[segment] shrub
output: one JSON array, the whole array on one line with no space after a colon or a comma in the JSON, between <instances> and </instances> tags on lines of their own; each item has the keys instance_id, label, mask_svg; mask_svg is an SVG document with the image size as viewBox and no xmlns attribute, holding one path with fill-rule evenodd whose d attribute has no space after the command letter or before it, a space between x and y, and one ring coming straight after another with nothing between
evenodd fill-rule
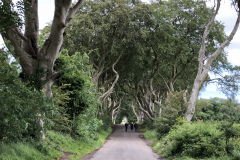
<instances>
[{"instance_id":1,"label":"shrub","mask_svg":"<svg viewBox=\"0 0 240 160\"><path fill-rule=\"evenodd\" d=\"M222 121L219 126L218 128L222 131L223 131L223 132L222 136L224 137L225 145L227 153L233 153L233 152L236 148L240 149L239 147L240 147L239 141L240 135L240 125L238 124L234 124L234 121Z\"/></svg>"},{"instance_id":2,"label":"shrub","mask_svg":"<svg viewBox=\"0 0 240 160\"><path fill-rule=\"evenodd\" d=\"M98 132L102 124L102 123L97 117L97 108L93 106L88 108L83 112L83 113L75 117L74 116L73 125L73 130L72 134L73 136L81 138L87 140L91 140L91 139L95 141L98 139Z\"/></svg>"},{"instance_id":3,"label":"shrub","mask_svg":"<svg viewBox=\"0 0 240 160\"><path fill-rule=\"evenodd\" d=\"M54 103L58 111L57 113L52 116L51 117L52 121L54 122L54 126L50 129L57 131L59 131L65 133L70 133L72 129L71 127L72 125L72 120L69 119L69 115L67 113L67 103L68 103L70 99L69 95L71 94L69 92L65 92L62 90L68 86L68 84L63 84L65 85L59 86L59 87L54 85L53 87Z\"/></svg>"},{"instance_id":4,"label":"shrub","mask_svg":"<svg viewBox=\"0 0 240 160\"><path fill-rule=\"evenodd\" d=\"M143 130L148 130L151 129L149 130L156 128L154 127L154 123L151 119L147 118L144 118L143 123L141 125L141 130L145 129Z\"/></svg>"},{"instance_id":5,"label":"shrub","mask_svg":"<svg viewBox=\"0 0 240 160\"><path fill-rule=\"evenodd\" d=\"M67 50L63 49L63 54L60 55L55 64L55 70L61 70L62 75L56 84L57 87L55 95L59 95L57 99L62 101L57 104L61 113L59 118L59 115L56 120L57 124L65 127L65 132L70 131L72 136L76 137L80 137L86 139L92 139L96 140L98 137L98 131L102 123L97 117L97 108L100 104L99 97L96 86L91 83L91 73L93 70L92 66L89 63L89 58L87 54L82 54L78 52L71 56L69 56ZM71 127L67 127L70 123ZM54 129L57 130L57 128Z\"/></svg>"},{"instance_id":6,"label":"shrub","mask_svg":"<svg viewBox=\"0 0 240 160\"><path fill-rule=\"evenodd\" d=\"M168 134L168 133L173 125L177 123L177 119L178 117L182 117L184 115L186 108L185 104L184 106L183 95L183 91L179 92L173 92L169 94L162 111L161 116L155 119L154 125L156 129L158 134L158 138L160 138Z\"/></svg>"},{"instance_id":7,"label":"shrub","mask_svg":"<svg viewBox=\"0 0 240 160\"><path fill-rule=\"evenodd\" d=\"M225 143L224 132L219 129L219 123L211 122L204 122L199 121L194 123L186 123L182 125L178 125L174 126L167 136L164 137L161 142L157 147L161 154L166 157L179 157L185 156L195 158L217 157L221 157L222 156L227 155ZM234 151L236 157L240 154L235 151L239 148L239 144L234 145L232 151ZM229 143L233 143L235 141L239 142L239 138L236 137L234 140L229 141Z\"/></svg>"},{"instance_id":8,"label":"shrub","mask_svg":"<svg viewBox=\"0 0 240 160\"><path fill-rule=\"evenodd\" d=\"M99 114L98 117L101 121L102 123L101 130L105 130L109 129L110 126L111 128L112 123L111 119L109 115L110 115L108 107L106 110L105 108L102 112L102 114Z\"/></svg>"},{"instance_id":9,"label":"shrub","mask_svg":"<svg viewBox=\"0 0 240 160\"><path fill-rule=\"evenodd\" d=\"M155 130L149 130L145 132L144 136L146 139L155 140L156 140L157 135L156 137L157 134Z\"/></svg>"},{"instance_id":10,"label":"shrub","mask_svg":"<svg viewBox=\"0 0 240 160\"><path fill-rule=\"evenodd\" d=\"M7 56L8 55L4 53L0 55L0 102L0 111L1 109L0 116L0 141L18 141L24 138L32 138L38 141L41 137L40 131L44 129L39 125L39 120L42 119L45 123L44 127L48 127L51 121L48 118L48 113L55 110L54 109L52 101L53 100L46 97L43 92L30 89L25 86L20 80L18 72L19 69L17 63L10 64Z\"/></svg>"}]
</instances>

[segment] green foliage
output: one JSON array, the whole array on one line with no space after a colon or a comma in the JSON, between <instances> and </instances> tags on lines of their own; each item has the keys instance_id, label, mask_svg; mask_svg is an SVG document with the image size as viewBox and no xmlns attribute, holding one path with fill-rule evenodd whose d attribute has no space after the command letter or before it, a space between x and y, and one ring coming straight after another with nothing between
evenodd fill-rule
<instances>
[{"instance_id":1,"label":"green foliage","mask_svg":"<svg viewBox=\"0 0 240 160\"><path fill-rule=\"evenodd\" d=\"M111 133L111 129L109 128L104 131L99 132L99 137L97 141L94 141L90 139L86 140L78 139L74 139L69 135L65 135L57 132L51 131L47 131L46 134L46 139L43 141L33 144L25 142L23 144L22 142L16 143L0 143L0 159L3 160L49 160L58 159L63 156L63 152L69 152L73 155L68 156L73 160L77 160L96 149L100 147L104 143L107 136Z\"/></svg>"},{"instance_id":2,"label":"green foliage","mask_svg":"<svg viewBox=\"0 0 240 160\"><path fill-rule=\"evenodd\" d=\"M131 105L131 101L128 99L124 99L122 100L121 109L116 119L116 123L119 124L122 122L123 117L126 117L129 123L133 122L133 123L137 121L137 119L135 115L134 114L133 109L129 106Z\"/></svg>"},{"instance_id":3,"label":"green foliage","mask_svg":"<svg viewBox=\"0 0 240 160\"><path fill-rule=\"evenodd\" d=\"M154 123L151 119L147 118L144 118L143 123L139 126L141 126L141 130L144 129L144 130L153 129L155 128Z\"/></svg>"},{"instance_id":4,"label":"green foliage","mask_svg":"<svg viewBox=\"0 0 240 160\"><path fill-rule=\"evenodd\" d=\"M96 149L103 145L107 136L111 133L111 129L109 127L107 130L99 132L99 136L98 140L88 139L75 139L73 138L69 135L65 135L57 132L49 131L47 134L47 146L50 151L56 152L53 150L57 150L61 152L63 151L72 153L73 154L69 157L73 160L77 160Z\"/></svg>"},{"instance_id":5,"label":"green foliage","mask_svg":"<svg viewBox=\"0 0 240 160\"><path fill-rule=\"evenodd\" d=\"M74 117L76 117L87 108L90 106L97 106L99 103L96 88L91 82L91 77L90 77L92 70L91 65L89 65L89 57L85 54L81 55L80 53L76 53L75 55L71 56L69 56L67 50L63 50L63 54L60 55L55 64L55 70L61 70L62 75L61 76L57 83L57 86L61 86L65 84L72 84L67 86L63 88L62 87L62 91L69 94L70 99L66 105L65 103L65 107L70 120L73 120Z\"/></svg>"},{"instance_id":6,"label":"green foliage","mask_svg":"<svg viewBox=\"0 0 240 160\"><path fill-rule=\"evenodd\" d=\"M102 122L97 118L98 112L98 107L100 103L98 99L98 95L95 86L91 82L91 76L92 68L89 64L89 57L85 54L76 53L71 56L68 55L67 50L63 50L63 54L59 56L55 64L55 68L62 71L62 75L58 82L57 81L57 86L61 88L61 90L57 92L59 95L55 100L61 100L57 105L61 112L61 116L65 117L64 124L63 125L67 127L69 120L71 121L71 128L70 130L72 135L76 137L80 137L84 139L94 139L94 140L98 139L98 132L101 126L102 126ZM60 121L59 117L57 121Z\"/></svg>"},{"instance_id":7,"label":"green foliage","mask_svg":"<svg viewBox=\"0 0 240 160\"><path fill-rule=\"evenodd\" d=\"M99 120L100 119L102 123L101 129L104 130L108 129L112 124L112 122L110 116L109 109L104 109L106 110L102 110L104 111L99 115L98 116Z\"/></svg>"},{"instance_id":8,"label":"green foliage","mask_svg":"<svg viewBox=\"0 0 240 160\"><path fill-rule=\"evenodd\" d=\"M210 99L201 99L197 101L196 110L196 112L193 118L193 120L198 120L196 119L205 120L215 120L219 121L226 120L233 120L239 122L240 122L240 106L233 100L227 100L219 98L214 98Z\"/></svg>"},{"instance_id":9,"label":"green foliage","mask_svg":"<svg viewBox=\"0 0 240 160\"><path fill-rule=\"evenodd\" d=\"M53 157L48 156L50 155L44 155L46 154L42 153L32 145L28 143L14 143L8 144L0 143L0 159L3 160L46 160L53 159Z\"/></svg>"},{"instance_id":10,"label":"green foliage","mask_svg":"<svg viewBox=\"0 0 240 160\"><path fill-rule=\"evenodd\" d=\"M237 157L239 153L239 146L240 148L239 141L240 141L239 137L234 137L234 139L229 139L229 143L233 143L235 145L231 145L231 153L229 156L227 151L225 150L226 146L225 142L226 138L224 138L225 133L219 129L219 123L211 122L203 122L199 121L192 123L186 123L182 125L177 125L172 128L168 135L162 138L161 142L157 143L154 147L162 156L167 157L184 157L184 156L198 159L210 157L219 157L228 156Z\"/></svg>"},{"instance_id":11,"label":"green foliage","mask_svg":"<svg viewBox=\"0 0 240 160\"><path fill-rule=\"evenodd\" d=\"M152 140L156 142L157 140L157 134L156 130L148 130L144 133L144 137L147 139L148 139Z\"/></svg>"},{"instance_id":12,"label":"green foliage","mask_svg":"<svg viewBox=\"0 0 240 160\"><path fill-rule=\"evenodd\" d=\"M240 133L240 125L234 124L234 121L223 121L219 127L220 130L223 131L223 136L225 140L225 144L227 153L233 153L236 146L237 148L238 146L238 150L240 146L238 143L239 143Z\"/></svg>"},{"instance_id":13,"label":"green foliage","mask_svg":"<svg viewBox=\"0 0 240 160\"><path fill-rule=\"evenodd\" d=\"M173 92L169 94L167 100L166 98L165 104L162 111L161 116L155 119L154 125L157 131L158 135L159 138L164 136L169 132L173 125L174 125L178 122L178 118L181 117L183 117L184 113L185 113L186 107L183 100L183 91L179 92Z\"/></svg>"},{"instance_id":14,"label":"green foliage","mask_svg":"<svg viewBox=\"0 0 240 160\"><path fill-rule=\"evenodd\" d=\"M91 106L89 107L83 111L84 112L80 114L75 117L74 116L72 133L76 138L76 136L86 140L93 139L91 140L96 140L99 138L98 136L100 129L102 125L102 123L97 117L98 111L96 106ZM105 129L107 129L106 127ZM109 126L108 127L109 129Z\"/></svg>"},{"instance_id":15,"label":"green foliage","mask_svg":"<svg viewBox=\"0 0 240 160\"><path fill-rule=\"evenodd\" d=\"M17 63L10 64L6 53L3 52L0 56L0 105L1 103L0 110L1 110L0 115L0 141L18 141L24 138L32 138L38 141L41 137L41 130L43 130L39 123L41 118L45 123L44 128L48 128L51 122L49 119L49 113L54 114L55 110L52 101L53 100L46 97L43 92L38 91L34 90L31 90L24 85L20 80L18 76L18 67Z\"/></svg>"},{"instance_id":16,"label":"green foliage","mask_svg":"<svg viewBox=\"0 0 240 160\"><path fill-rule=\"evenodd\" d=\"M1 14L0 21L0 31L2 31L2 29L7 28L11 26L20 26L20 28L23 24L23 22L21 18L23 15L24 11L26 11L26 13L29 6L28 2L25 2L25 6L24 7L23 1L16 1L18 2L14 5L15 4L11 1L5 0L1 0L0 5L0 16ZM17 9L17 11L14 10L14 7L18 8Z\"/></svg>"},{"instance_id":17,"label":"green foliage","mask_svg":"<svg viewBox=\"0 0 240 160\"><path fill-rule=\"evenodd\" d=\"M52 87L54 99L54 104L57 109L58 112L51 117L51 119L54 123L54 125L52 128L53 130L58 131L69 133L71 132L72 128L71 129L72 122L73 121L69 120L69 115L65 112L67 112L67 109L65 108L70 99L69 94L70 96L70 92L63 92L63 88L65 88L69 85L67 84L63 84L62 86L56 87L58 86L54 86Z\"/></svg>"},{"instance_id":18,"label":"green foliage","mask_svg":"<svg viewBox=\"0 0 240 160\"><path fill-rule=\"evenodd\" d=\"M40 29L39 40L39 48L41 48L46 40L49 36L51 29L51 25L49 22L47 26L45 26L41 31Z\"/></svg>"}]
</instances>

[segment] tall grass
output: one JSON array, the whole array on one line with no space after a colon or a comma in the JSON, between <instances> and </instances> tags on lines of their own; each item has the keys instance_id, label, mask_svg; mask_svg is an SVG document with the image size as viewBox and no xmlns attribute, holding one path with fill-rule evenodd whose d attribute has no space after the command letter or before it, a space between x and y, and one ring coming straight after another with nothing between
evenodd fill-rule
<instances>
[{"instance_id":1,"label":"tall grass","mask_svg":"<svg viewBox=\"0 0 240 160\"><path fill-rule=\"evenodd\" d=\"M77 160L96 149L102 146L105 141L105 140L110 133L111 133L111 129L110 128L105 131L102 131L99 135L99 136L98 140L84 139L75 139L68 135L65 135L57 132L51 131L49 131L45 134L47 135L46 140L34 144L34 145L29 142L27 143L11 143L13 144L0 143L0 160L52 160L57 159L63 156L63 152L68 152L72 153L68 156L72 160Z\"/></svg>"},{"instance_id":2,"label":"tall grass","mask_svg":"<svg viewBox=\"0 0 240 160\"><path fill-rule=\"evenodd\" d=\"M78 159L89 153L98 148L102 146L105 141L106 137L110 134L111 130L112 129L107 129L109 130L103 131L101 132L97 141L95 141L91 139L77 139L79 140L74 139L68 135L64 135L56 132L50 131L47 133L49 144L52 148L58 148L58 150L72 153L72 155L68 156L73 160Z\"/></svg>"},{"instance_id":3,"label":"tall grass","mask_svg":"<svg viewBox=\"0 0 240 160\"><path fill-rule=\"evenodd\" d=\"M27 143L17 143L7 144L1 143L0 146L0 159L3 160L48 160L52 158L50 156L46 156L44 155L46 154L42 153L32 145Z\"/></svg>"}]
</instances>

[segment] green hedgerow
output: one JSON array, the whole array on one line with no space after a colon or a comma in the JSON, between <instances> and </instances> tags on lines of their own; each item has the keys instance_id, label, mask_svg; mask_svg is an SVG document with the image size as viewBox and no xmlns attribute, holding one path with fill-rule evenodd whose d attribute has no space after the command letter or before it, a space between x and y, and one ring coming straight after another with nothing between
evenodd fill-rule
<instances>
[{"instance_id":1,"label":"green hedgerow","mask_svg":"<svg viewBox=\"0 0 240 160\"><path fill-rule=\"evenodd\" d=\"M213 157L213 156L217 157L221 157L227 155L226 147L224 133L223 131L219 129L219 123L213 122L203 122L200 121L192 123L186 123L182 125L177 125L172 128L167 136L163 137L163 138L159 144L155 146L155 149L159 151L162 156L167 157L184 157L184 156L192 158L200 158ZM234 142L235 140L239 142L239 138L235 137L235 139L229 139L229 143L234 143L232 150L234 150L237 158L237 154L236 150L240 145Z\"/></svg>"}]
</instances>

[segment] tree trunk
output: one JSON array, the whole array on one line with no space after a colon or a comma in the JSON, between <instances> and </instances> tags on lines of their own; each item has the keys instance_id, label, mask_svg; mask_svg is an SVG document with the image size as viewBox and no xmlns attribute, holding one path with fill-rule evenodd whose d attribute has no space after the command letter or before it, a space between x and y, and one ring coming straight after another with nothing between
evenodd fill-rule
<instances>
[{"instance_id":1,"label":"tree trunk","mask_svg":"<svg viewBox=\"0 0 240 160\"><path fill-rule=\"evenodd\" d=\"M55 10L54 17L51 30L49 37L45 42L39 51L38 36L39 31L38 12L38 0L26 0L31 5L29 11L30 12L25 12L25 25L24 34L20 32L19 28L15 26L9 26L8 28L4 28L4 31L1 31L1 34L4 40L9 40L14 49L13 56L17 59L19 59L23 74L23 79L28 80L33 78L43 82L38 85L39 89L45 88L46 92L46 95L52 97L51 87L54 82L60 76L60 72L54 72L53 68L55 61L58 57L61 52L61 48L63 40L63 36L65 28L76 12L79 8L83 0L78 0L71 10L72 0L59 1L55 1Z\"/></svg>"},{"instance_id":2,"label":"tree trunk","mask_svg":"<svg viewBox=\"0 0 240 160\"><path fill-rule=\"evenodd\" d=\"M18 59L22 68L22 75L23 80L27 81L34 82L34 87L40 90L45 89L47 97L52 97L52 92L51 87L52 85L60 75L60 72L54 72L53 68L55 61L58 57L61 52L61 48L63 40L64 31L67 25L81 5L84 0L78 0L71 10L72 0L55 0L55 10L54 17L50 34L48 39L44 43L41 49L39 51L39 38L38 6L38 0L27 0L23 2L30 4L29 12L25 11L25 25L24 34L20 32L20 29L16 25L10 26L1 30L0 32L5 42L6 40L10 41L11 46L6 46L9 48L12 46L14 50L13 56ZM39 120L39 126L43 127L44 122L37 117ZM45 138L42 130L43 138Z\"/></svg>"},{"instance_id":3,"label":"tree trunk","mask_svg":"<svg viewBox=\"0 0 240 160\"><path fill-rule=\"evenodd\" d=\"M196 78L194 82L194 85L192 89L190 98L187 105L187 109L185 115L185 117L187 121L191 121L192 118L195 112L195 108L198 97L199 91L201 85L201 81L200 81Z\"/></svg>"},{"instance_id":4,"label":"tree trunk","mask_svg":"<svg viewBox=\"0 0 240 160\"><path fill-rule=\"evenodd\" d=\"M115 68L115 66L118 62L122 55L123 54L121 54L116 61L112 66L112 69L116 76L116 77L110 88L104 93L100 96L100 100L103 101L105 100L103 99L106 99L109 95L110 97L110 93L111 95L117 82L119 78L119 74L118 73L115 69L114 66Z\"/></svg>"},{"instance_id":5,"label":"tree trunk","mask_svg":"<svg viewBox=\"0 0 240 160\"><path fill-rule=\"evenodd\" d=\"M240 14L238 12L238 16L234 27L232 31L225 41L219 46L213 54L211 54L206 60L206 54L205 56L206 48L205 43L208 35L214 23L214 21L220 7L220 0L217 0L217 7L215 12L206 27L203 35L201 47L199 53L198 59L199 63L198 72L196 78L194 82L189 101L188 100L187 109L185 115L186 120L191 121L192 118L195 112L195 108L198 96L199 91L201 86L205 79L208 73L213 62L225 47L230 43L238 29L239 25L240 18Z\"/></svg>"}]
</instances>

